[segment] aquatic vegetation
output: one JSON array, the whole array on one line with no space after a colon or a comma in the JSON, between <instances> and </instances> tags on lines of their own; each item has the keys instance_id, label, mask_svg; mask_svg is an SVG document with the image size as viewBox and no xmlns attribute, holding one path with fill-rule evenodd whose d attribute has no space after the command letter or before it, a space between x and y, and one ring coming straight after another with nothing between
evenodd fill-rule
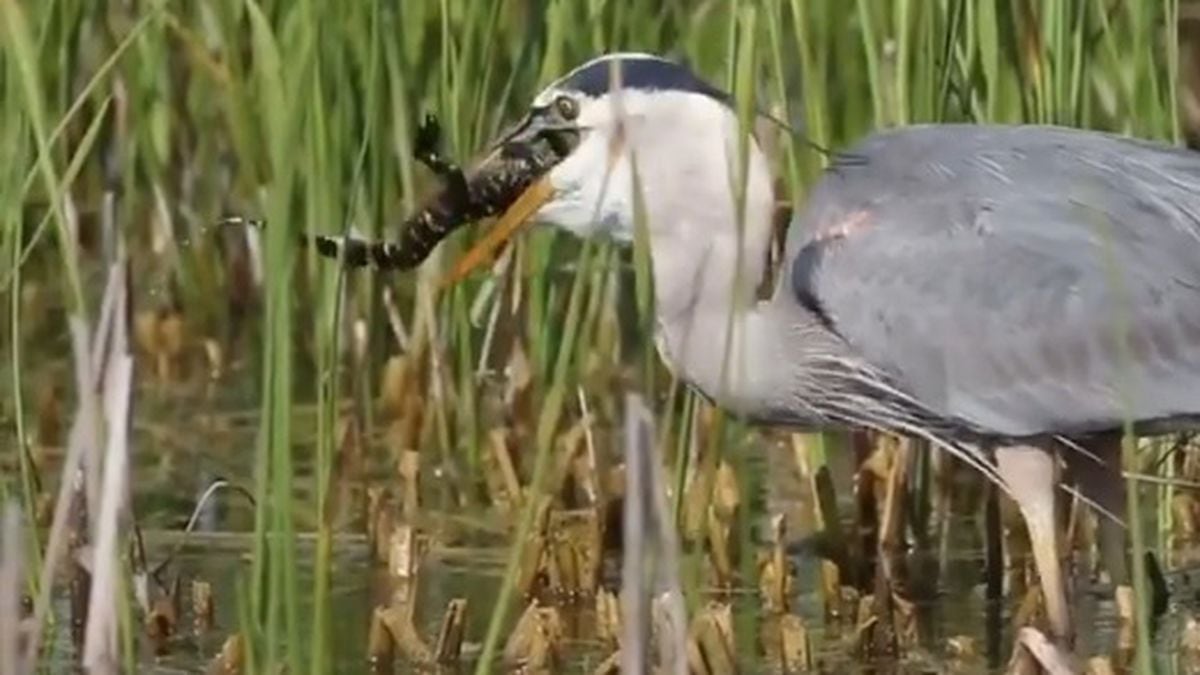
<instances>
[{"instance_id":1,"label":"aquatic vegetation","mask_svg":"<svg viewBox=\"0 0 1200 675\"><path fill-rule=\"evenodd\" d=\"M857 662L969 671L1002 666L1013 635L1003 616L1039 621L1026 540L1007 499L944 453L876 433L805 435L749 428L715 410L661 367L654 346L648 254L530 229L482 272L449 287L439 284L476 223L498 214L575 139L548 135L516 155L494 149L532 94L558 74L601 51L643 49L679 57L732 94L748 130L756 107L787 123L757 129L775 168L780 214L802 199L834 150L878 126L939 121L1025 121L1099 127L1160 139L1196 138L1198 22L1191 2L999 2L995 0L718 2L464 2L341 3L222 0L200 3L0 0L0 276L4 281L4 442L0 444L0 672L88 661L104 672L131 671L148 662L211 672L457 671L617 672L630 664L713 673L837 669ZM1144 599L1194 598L1200 507L1186 486L1200 481L1200 445L1186 437L1130 446L1127 470L1136 480L1130 520L1151 557ZM1095 515L1065 493L1078 596L1108 591L1096 570ZM1156 624L1174 643L1153 653L1161 670L1198 661L1197 620L1177 608ZM1117 667L1151 659L1147 632L1127 623L1088 646ZM265 228L212 226L230 214L266 223ZM327 258L391 269L357 273Z\"/></svg>"}]
</instances>

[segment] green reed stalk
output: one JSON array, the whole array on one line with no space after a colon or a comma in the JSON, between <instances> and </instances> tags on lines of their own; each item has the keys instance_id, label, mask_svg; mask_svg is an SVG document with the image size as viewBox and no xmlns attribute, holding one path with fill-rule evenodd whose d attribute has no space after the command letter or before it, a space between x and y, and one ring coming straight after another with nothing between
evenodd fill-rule
<instances>
[{"instance_id":1,"label":"green reed stalk","mask_svg":"<svg viewBox=\"0 0 1200 675\"><path fill-rule=\"evenodd\" d=\"M96 103L95 97L99 96L100 86L115 68L126 51L145 30L160 12L162 5L140 18L99 66L79 92L70 106L57 122L47 138L47 146L52 147L59 143L70 124L89 101ZM72 184L85 161L93 158L91 151L102 122L105 118L113 95L107 93L101 100L82 142L77 146L68 169L64 174L62 182L64 186ZM7 64L11 71L6 78L8 89L5 93L5 101L12 106L5 116L15 122L7 126L15 135L27 121L19 116L20 76L15 60L8 60ZM8 271L0 285L0 289L7 289L19 266L23 265L42 236L45 229L55 216L55 212L50 210L35 229L17 259L18 264ZM30 191L41 170L41 163L35 162L27 171L18 194L15 198L19 199ZM15 169L24 166L24 161L13 165ZM4 147L16 148L17 144L9 144ZM14 153L13 157L19 157L23 154Z\"/></svg>"},{"instance_id":2,"label":"green reed stalk","mask_svg":"<svg viewBox=\"0 0 1200 675\"><path fill-rule=\"evenodd\" d=\"M54 166L41 80L35 48L30 38L33 34L27 22L24 10L15 0L0 0L0 17L7 30L7 38L4 42L20 83L27 119L32 129L37 149L37 164L50 204L56 226L68 311L86 321L87 311L78 265L75 244L64 206L65 187Z\"/></svg>"},{"instance_id":3,"label":"green reed stalk","mask_svg":"<svg viewBox=\"0 0 1200 675\"><path fill-rule=\"evenodd\" d=\"M731 22L731 30L735 31L736 57L734 64L732 89L740 125L738 155L733 173L732 191L737 219L735 291L726 326L726 352L723 356L722 386L727 387L732 374L728 370L731 359L737 359L737 377L746 377L744 370L745 355L733 352L732 347L737 316L750 310L753 299L747 299L742 291L747 281L757 284L760 280L745 278L748 261L743 258L746 227L762 227L761 223L750 224L746 222L747 185L749 178L750 153L757 114L757 79L759 74L760 30L758 7L752 5L740 7L735 21ZM752 521L748 514L749 506L761 487L761 480L755 480L757 472L751 471L746 452L728 453L744 501L736 514L735 530L740 554L738 564L741 577L748 580L756 577L756 558L748 553L754 550ZM740 644L739 665L751 671L758 670L758 654L753 645L757 640L759 614L751 604L743 604L735 609L735 636ZM724 425L720 446L744 436L742 424Z\"/></svg>"},{"instance_id":4,"label":"green reed stalk","mask_svg":"<svg viewBox=\"0 0 1200 675\"><path fill-rule=\"evenodd\" d=\"M1179 122L1179 106L1171 103L1178 101L1179 61L1178 39L1165 39L1166 47L1166 92L1165 99L1168 110L1168 137L1172 143L1179 144L1182 134ZM1176 477L1176 463L1169 458L1163 465L1168 483L1159 487L1158 509L1160 514L1159 525L1158 549L1164 560L1170 553L1167 541L1174 528L1172 504L1175 496L1175 487L1169 481ZM1175 27L1179 25L1179 11L1178 0L1163 0L1162 5L1165 27ZM1159 445L1159 452L1168 452L1166 442Z\"/></svg>"},{"instance_id":5,"label":"green reed stalk","mask_svg":"<svg viewBox=\"0 0 1200 675\"><path fill-rule=\"evenodd\" d=\"M310 666L313 672L329 672L331 668L329 598L331 583L332 529L330 509L338 411L337 406L341 391L338 352L342 313L341 300L345 276L339 266L324 266L328 269L317 268L319 302L314 313L314 333L317 339L316 362L317 431L315 441L315 508L317 531L313 584ZM310 86L308 163L307 174L311 199L306 222L310 231L320 222L333 222L330 217L339 212L335 207L329 158L330 131L324 110L323 85L320 68L315 68L311 74L315 81ZM313 252L309 251L309 265L319 265ZM314 11L310 19L319 26L320 14Z\"/></svg>"},{"instance_id":6,"label":"green reed stalk","mask_svg":"<svg viewBox=\"0 0 1200 675\"><path fill-rule=\"evenodd\" d=\"M880 70L880 59L878 43L875 34L873 9L868 0L857 0L858 14L861 25L861 31L864 51L865 51L871 102L876 128L886 127L886 108Z\"/></svg>"},{"instance_id":7,"label":"green reed stalk","mask_svg":"<svg viewBox=\"0 0 1200 675\"><path fill-rule=\"evenodd\" d=\"M7 273L11 283L6 285L9 295L9 323L11 392L16 449L19 465L19 480L23 509L26 514L36 513L37 480L28 449L29 440L26 434L22 370L22 242L24 230L20 207L23 190L19 190L19 168L28 160L27 136L28 129L24 116L18 104L17 82L11 60L6 60L4 108L0 117L0 129L4 129L0 146L9 148L15 160L0 173L0 223L10 224L4 227L4 250L11 266ZM32 596L37 596L37 570L41 569L41 550L38 544L36 519L30 519L30 563L25 566L30 572ZM4 485L6 504L8 484L5 480Z\"/></svg>"},{"instance_id":8,"label":"green reed stalk","mask_svg":"<svg viewBox=\"0 0 1200 675\"><path fill-rule=\"evenodd\" d=\"M121 567L123 573L117 576L118 588L116 596L120 605L118 613L120 646L118 653L123 656L124 672L132 673L138 670L136 661L138 654L136 639L139 634L138 630L141 626L134 620L133 594L130 582L134 579L134 571L130 560L126 559Z\"/></svg>"},{"instance_id":9,"label":"green reed stalk","mask_svg":"<svg viewBox=\"0 0 1200 675\"><path fill-rule=\"evenodd\" d=\"M673 519L677 527L682 521L682 512L690 458L689 449L693 441L693 432L695 421L695 414L698 403L698 397L690 390L685 390L683 394L683 409L675 425L676 431L674 479L674 487L672 509ZM677 380L672 382L672 393L681 388Z\"/></svg>"},{"instance_id":10,"label":"green reed stalk","mask_svg":"<svg viewBox=\"0 0 1200 675\"><path fill-rule=\"evenodd\" d=\"M909 99L912 83L910 69L912 54L912 35L919 27L914 20L912 4L911 0L896 0L893 6L897 48L895 70L893 99L895 106L893 117L897 125L907 125L911 120L911 111ZM919 3L926 6L931 3ZM924 11L930 11L928 7Z\"/></svg>"},{"instance_id":11,"label":"green reed stalk","mask_svg":"<svg viewBox=\"0 0 1200 675\"><path fill-rule=\"evenodd\" d=\"M301 672L299 622L291 487L294 479L291 459L292 333L292 279L294 260L294 229L287 227L295 179L293 155L304 107L290 105L291 100L303 100L304 75L312 63L314 40L305 22L297 22L299 34L285 34L282 48L266 16L254 0L245 1L252 30L254 64L272 176L267 205L268 222L280 224L266 231L264 290L266 306L263 328L266 348L263 364L263 430L260 435L257 495L255 577L256 618L265 621L264 668L274 671L282 642L287 645L286 661L291 672Z\"/></svg>"},{"instance_id":12,"label":"green reed stalk","mask_svg":"<svg viewBox=\"0 0 1200 675\"><path fill-rule=\"evenodd\" d=\"M40 175L51 202L51 209L31 237L35 242L47 222L53 221L57 226L60 261L67 274L63 289L67 296L69 311L85 316L86 303L79 280L76 246L65 219L64 198L91 152L108 111L109 97L101 100L77 145L64 172L58 173L53 164L53 147L63 134L67 121L81 111L83 100L95 90L101 74L113 67L117 56L109 57L89 81L63 117L47 135L46 105L41 96L44 79L33 59L30 28L19 5L0 2L0 13L9 29L8 56L5 60L6 90L4 117L10 135L3 144L12 152L10 169L13 181L5 181L5 195L0 200L0 211L13 224L5 230L10 265L2 286L9 290L11 393L14 404L16 446L24 507L31 516L28 532L31 539L29 574L31 592L38 594L37 570L42 566L43 555L38 540L38 529L34 518L36 497L40 489L24 424L25 414L22 387L24 362L21 341L22 268L34 242L23 248L24 229L20 205L31 189L36 175ZM25 140L29 131L33 132L37 148L36 162L21 182L15 182L25 165L21 158L28 155ZM147 23L143 21L134 25L130 34L118 45L116 53L120 54Z\"/></svg>"},{"instance_id":13,"label":"green reed stalk","mask_svg":"<svg viewBox=\"0 0 1200 675\"><path fill-rule=\"evenodd\" d=\"M324 264L309 250L309 266L318 270L319 301L314 316L314 333L317 337L316 360L318 409L315 470L316 474L315 508L317 516L317 536L313 576L310 666L313 672L329 672L333 668L331 611L332 569L332 503L338 412L342 389L339 355L346 275L340 266ZM320 67L311 70L310 101L308 120L309 136L307 181L310 200L307 221L310 236L319 225L337 222L342 183L335 159L342 147L343 136L335 136L337 119L327 112L326 98L337 100L341 92L328 92ZM340 74L342 83L351 77L342 46L322 36L318 43L324 46L323 59ZM373 81L380 57L378 32L368 28L370 35L368 81ZM366 158L367 145L375 118L369 118L353 166L356 180ZM309 2L307 11L314 26L323 26L321 12ZM373 88L367 92L366 107L370 111L378 94ZM345 209L346 221L353 210ZM339 83L335 81L327 86L337 88ZM375 9L368 14L373 21ZM361 19L361 13L352 18Z\"/></svg>"},{"instance_id":14,"label":"green reed stalk","mask_svg":"<svg viewBox=\"0 0 1200 675\"><path fill-rule=\"evenodd\" d=\"M604 303L610 299L610 291L617 283L617 275L613 272L618 257L616 248L607 242L600 242L596 254L596 262L594 263L595 277L592 282L592 289L589 293L588 303L583 312L583 326L581 330L587 335L593 344L600 342L602 327L601 323L603 315ZM599 347L608 348L610 344L600 344Z\"/></svg>"},{"instance_id":15,"label":"green reed stalk","mask_svg":"<svg viewBox=\"0 0 1200 675\"><path fill-rule=\"evenodd\" d=\"M571 390L568 378L575 357L578 352L576 342L584 300L584 288L590 272L594 244L591 240L583 242L578 259L578 266L572 283L564 325L564 332L556 357L552 379L537 421L536 434L536 455L531 480L531 488L525 498L518 526L514 535L503 579L489 623L475 671L478 675L490 672L512 599L516 578L522 564L530 562L521 560L524 544L532 527L536 506L543 489L544 476L549 465L555 438L565 402Z\"/></svg>"},{"instance_id":16,"label":"green reed stalk","mask_svg":"<svg viewBox=\"0 0 1200 675\"><path fill-rule=\"evenodd\" d=\"M1174 85L1159 86L1164 70L1156 61L1157 50L1151 47L1157 43L1155 26L1164 18L1176 14L1171 3L1147 4L1125 8L1125 21L1110 23L1104 11L1099 12L1103 28L1100 41L1102 48L1119 63L1135 65L1127 77L1121 77L1119 67L1116 73L1125 86L1117 90L1126 95L1120 103L1130 116L1133 127L1143 134L1161 138L1178 139L1178 128L1174 125L1175 115L1162 112L1175 107L1175 98L1162 99L1163 90L1174 93ZM1143 551L1147 550L1140 485L1134 478L1127 479L1127 520L1129 529L1135 600L1135 618L1137 638L1135 669L1140 673L1154 672L1149 631L1149 592ZM1136 473L1140 467L1136 439L1132 436L1131 419L1126 426L1123 464L1127 472ZM1114 329L1122 336L1131 326L1127 294L1121 293L1115 308L1116 316ZM1122 271L1112 267L1113 287L1122 292ZM1122 363L1130 363L1126 340L1119 340L1122 350ZM1169 75L1175 73L1175 64L1170 64L1164 69ZM1174 40L1172 28L1166 32L1168 44ZM1165 51L1169 55L1175 53L1172 46ZM1122 395L1135 396L1139 392L1129 392ZM1132 399L1125 403L1132 410ZM1132 381L1128 376L1121 378L1126 382Z\"/></svg>"},{"instance_id":17,"label":"green reed stalk","mask_svg":"<svg viewBox=\"0 0 1200 675\"><path fill-rule=\"evenodd\" d=\"M784 65L782 27L783 19L782 15L787 9L781 5L773 11L765 12L765 24L769 40L769 62L773 71L774 99L782 113L782 120L791 120L791 110L784 80L787 70ZM784 168L787 178L787 195L776 195L777 200L787 197L795 204L801 197L801 173L793 133L781 133L784 158ZM804 81L809 81L805 76Z\"/></svg>"}]
</instances>

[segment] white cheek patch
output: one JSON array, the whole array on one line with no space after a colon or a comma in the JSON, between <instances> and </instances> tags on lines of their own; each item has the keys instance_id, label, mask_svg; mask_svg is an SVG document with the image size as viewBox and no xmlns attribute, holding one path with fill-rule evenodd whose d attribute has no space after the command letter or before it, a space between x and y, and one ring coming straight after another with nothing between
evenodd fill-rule
<instances>
[{"instance_id":1,"label":"white cheek patch","mask_svg":"<svg viewBox=\"0 0 1200 675\"><path fill-rule=\"evenodd\" d=\"M537 218L560 226L580 236L589 236L603 233L619 240L632 240L632 173L629 155L623 149L613 157L609 137L605 134L593 132L588 134L572 154L551 170L549 177L555 192L555 197L538 211Z\"/></svg>"}]
</instances>

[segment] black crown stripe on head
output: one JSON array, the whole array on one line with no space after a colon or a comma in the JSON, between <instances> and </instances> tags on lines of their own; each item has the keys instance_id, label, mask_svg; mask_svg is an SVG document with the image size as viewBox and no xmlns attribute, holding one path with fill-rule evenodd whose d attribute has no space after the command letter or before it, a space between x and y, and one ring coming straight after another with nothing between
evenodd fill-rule
<instances>
[{"instance_id":1,"label":"black crown stripe on head","mask_svg":"<svg viewBox=\"0 0 1200 675\"><path fill-rule=\"evenodd\" d=\"M619 71L620 82L623 88L647 90L682 91L701 94L723 102L729 102L729 95L701 79L685 66L662 58L643 55L618 55L597 59L585 64L566 76L560 84L561 88L579 91L591 97L598 97L610 91L612 67L614 63Z\"/></svg>"}]
</instances>

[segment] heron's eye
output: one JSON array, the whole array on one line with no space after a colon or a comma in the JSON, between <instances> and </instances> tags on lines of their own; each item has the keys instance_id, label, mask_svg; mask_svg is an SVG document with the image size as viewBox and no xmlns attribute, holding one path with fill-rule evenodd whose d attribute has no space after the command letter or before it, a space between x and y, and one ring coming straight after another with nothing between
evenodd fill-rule
<instances>
[{"instance_id":1,"label":"heron's eye","mask_svg":"<svg viewBox=\"0 0 1200 675\"><path fill-rule=\"evenodd\" d=\"M572 98L565 95L561 95L555 99L554 105L559 115L565 120L573 120L579 115L579 107L577 102Z\"/></svg>"}]
</instances>

